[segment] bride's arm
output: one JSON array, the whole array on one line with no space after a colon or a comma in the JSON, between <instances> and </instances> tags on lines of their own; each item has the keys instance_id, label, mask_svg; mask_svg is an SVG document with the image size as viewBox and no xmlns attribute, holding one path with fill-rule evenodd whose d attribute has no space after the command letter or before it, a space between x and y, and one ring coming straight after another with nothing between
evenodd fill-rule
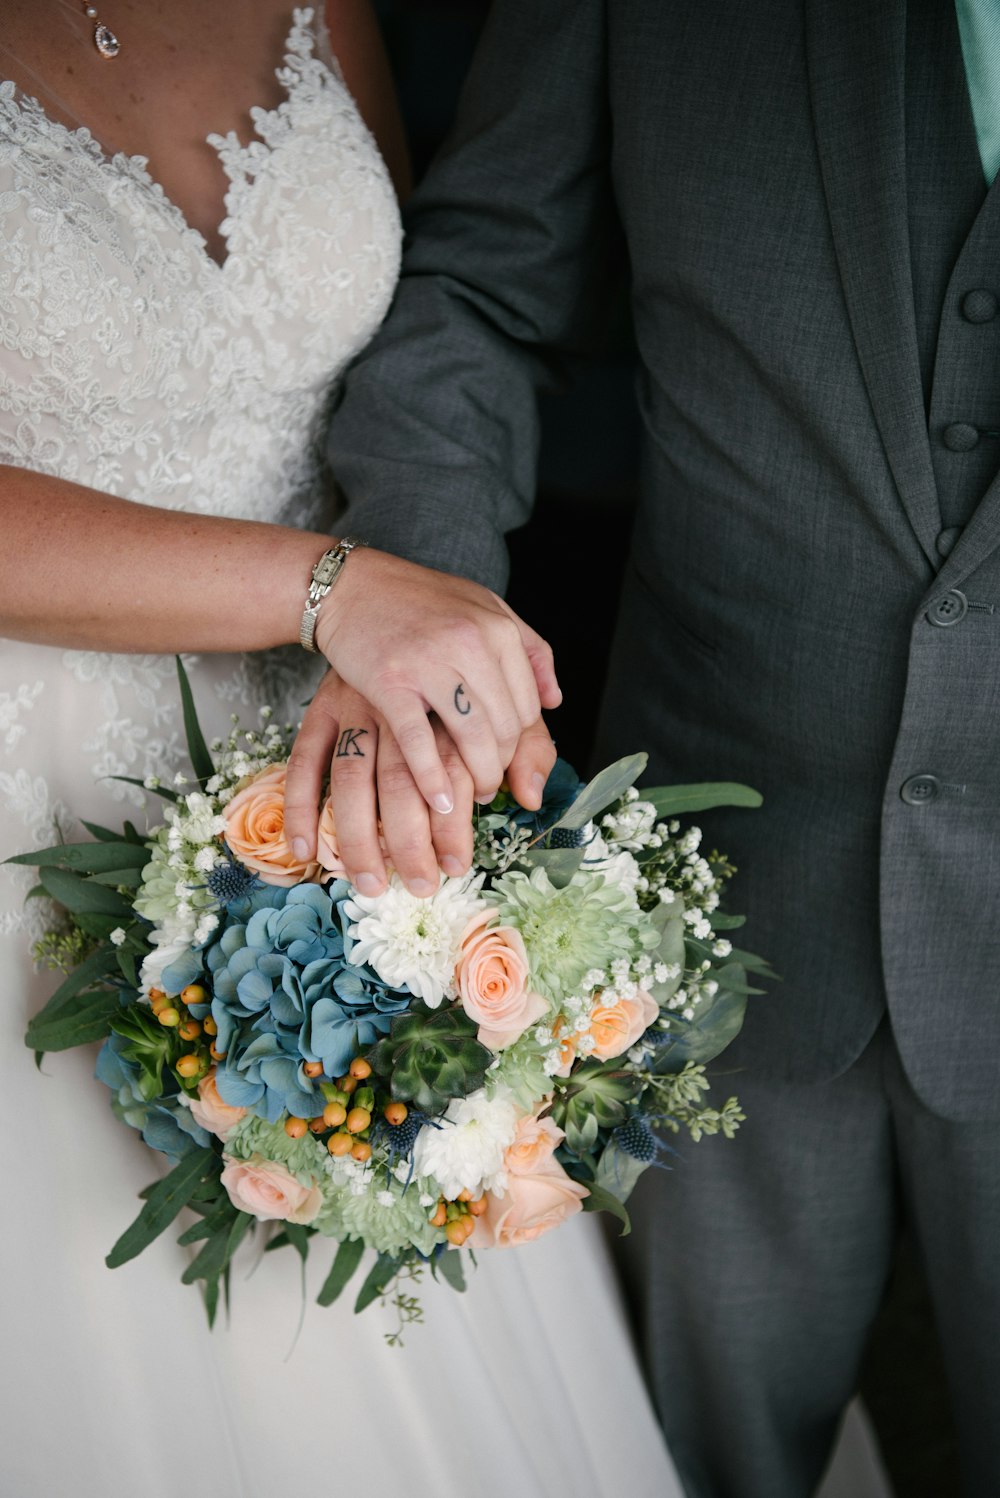
<instances>
[{"instance_id":1,"label":"bride's arm","mask_svg":"<svg viewBox=\"0 0 1000 1498\"><path fill-rule=\"evenodd\" d=\"M0 635L50 644L117 651L243 651L296 642L311 569L331 541L321 533L145 506L22 469L0 466ZM548 648L500 599L479 585L371 550L353 552L319 612L316 640L341 677L371 702L395 736L417 786L428 804L445 811L454 798L427 713L436 710L456 745L479 795L493 794L524 728L560 699Z\"/></svg>"}]
</instances>

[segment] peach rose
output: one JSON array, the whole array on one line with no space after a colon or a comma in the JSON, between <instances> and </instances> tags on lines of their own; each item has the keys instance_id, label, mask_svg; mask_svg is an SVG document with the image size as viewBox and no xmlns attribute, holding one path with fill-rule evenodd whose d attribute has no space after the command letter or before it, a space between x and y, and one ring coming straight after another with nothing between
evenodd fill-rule
<instances>
[{"instance_id":1,"label":"peach rose","mask_svg":"<svg viewBox=\"0 0 1000 1498\"><path fill-rule=\"evenodd\" d=\"M542 1168L552 1157L555 1150L565 1137L564 1131L550 1117L540 1118L533 1113L518 1120L513 1141L505 1153L505 1169L508 1173L527 1174Z\"/></svg>"},{"instance_id":2,"label":"peach rose","mask_svg":"<svg viewBox=\"0 0 1000 1498\"><path fill-rule=\"evenodd\" d=\"M466 1014L479 1024L478 1040L492 1050L498 1051L518 1039L530 1025L543 1017L549 1011L546 999L528 989L528 960L522 937L514 928L501 926L487 927L495 913L487 907L476 915L466 928L461 939L461 949L455 971L456 983Z\"/></svg>"},{"instance_id":3,"label":"peach rose","mask_svg":"<svg viewBox=\"0 0 1000 1498\"><path fill-rule=\"evenodd\" d=\"M198 1097L190 1099L191 1113L201 1127L214 1134L221 1140L225 1140L232 1129L246 1114L246 1108L229 1105L219 1095L216 1080L216 1067L210 1071L198 1084Z\"/></svg>"},{"instance_id":4,"label":"peach rose","mask_svg":"<svg viewBox=\"0 0 1000 1498\"><path fill-rule=\"evenodd\" d=\"M321 1209L323 1198L318 1186L305 1187L282 1165L255 1154L247 1161L238 1161L224 1155L226 1163L220 1177L234 1206L261 1220L279 1219L298 1224L307 1224L313 1221Z\"/></svg>"},{"instance_id":5,"label":"peach rose","mask_svg":"<svg viewBox=\"0 0 1000 1498\"><path fill-rule=\"evenodd\" d=\"M659 1015L658 1003L648 994L641 990L632 998L621 997L616 1005L595 1004L589 1018L589 1033L595 1043L590 1055L603 1062L621 1055L633 1046Z\"/></svg>"},{"instance_id":6,"label":"peach rose","mask_svg":"<svg viewBox=\"0 0 1000 1498\"><path fill-rule=\"evenodd\" d=\"M586 1188L573 1181L555 1159L549 1154L536 1169L522 1172L515 1169L509 1171L507 1192L502 1196L487 1193L487 1209L477 1220L471 1239L473 1247L504 1247L534 1240L582 1210L582 1201L589 1193Z\"/></svg>"},{"instance_id":7,"label":"peach rose","mask_svg":"<svg viewBox=\"0 0 1000 1498\"><path fill-rule=\"evenodd\" d=\"M287 766L283 763L263 771L233 797L224 810L226 842L234 854L247 868L256 873L267 883L288 888L303 881L316 882L321 876L318 862L303 863L294 857L285 838L284 827L285 783Z\"/></svg>"},{"instance_id":8,"label":"peach rose","mask_svg":"<svg viewBox=\"0 0 1000 1498\"><path fill-rule=\"evenodd\" d=\"M565 1019L560 1015L553 1027L554 1037L559 1044L561 1060L559 1067L555 1070L554 1075L560 1077L568 1077L577 1056L577 1033L565 1029Z\"/></svg>"}]
</instances>

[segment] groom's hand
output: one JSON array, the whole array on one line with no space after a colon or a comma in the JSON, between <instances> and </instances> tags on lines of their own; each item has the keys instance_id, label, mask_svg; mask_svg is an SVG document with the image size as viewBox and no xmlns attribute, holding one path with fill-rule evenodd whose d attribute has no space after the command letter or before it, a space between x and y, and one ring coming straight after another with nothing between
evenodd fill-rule
<instances>
[{"instance_id":1,"label":"groom's hand","mask_svg":"<svg viewBox=\"0 0 1000 1498\"><path fill-rule=\"evenodd\" d=\"M363 694L389 729L419 792L434 813L447 814L454 803L453 777L441 745L450 742L463 764L478 800L491 800L514 756L521 733L538 721L542 708L556 707L561 699L549 646L497 596L474 582L413 564L378 550L354 551L319 612L315 640L342 680ZM433 728L431 714L445 727L445 740Z\"/></svg>"},{"instance_id":2,"label":"groom's hand","mask_svg":"<svg viewBox=\"0 0 1000 1498\"><path fill-rule=\"evenodd\" d=\"M436 751L447 774L454 811L446 815L429 808L390 729L367 701L330 671L321 683L305 717L290 758L286 784L285 831L297 857L311 858L316 846L317 812L323 778L328 773L338 848L349 879L362 894L379 894L387 882L387 862L394 868L414 895L426 896L437 890L440 870L452 878L467 872L472 858L473 782L461 754L439 721L430 724ZM511 791L521 804L536 809L557 752L540 717L521 733L506 775Z\"/></svg>"}]
</instances>

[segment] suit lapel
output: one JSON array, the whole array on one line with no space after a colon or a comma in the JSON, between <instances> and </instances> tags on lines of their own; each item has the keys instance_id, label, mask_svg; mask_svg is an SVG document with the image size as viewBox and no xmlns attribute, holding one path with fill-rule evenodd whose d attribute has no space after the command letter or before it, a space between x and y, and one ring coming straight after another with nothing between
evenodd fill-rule
<instances>
[{"instance_id":1,"label":"suit lapel","mask_svg":"<svg viewBox=\"0 0 1000 1498\"><path fill-rule=\"evenodd\" d=\"M907 208L904 107L906 11L902 0L807 0L807 46L816 133L824 187L845 298L869 398L903 507L923 549L935 569L941 564L934 545L941 525L922 394L913 301Z\"/></svg>"}]
</instances>

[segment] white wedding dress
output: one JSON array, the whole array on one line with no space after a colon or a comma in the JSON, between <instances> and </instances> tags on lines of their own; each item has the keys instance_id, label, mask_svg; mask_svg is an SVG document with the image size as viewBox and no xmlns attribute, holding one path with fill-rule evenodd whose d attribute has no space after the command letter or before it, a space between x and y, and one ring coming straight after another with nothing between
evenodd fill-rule
<instances>
[{"instance_id":1,"label":"white wedding dress","mask_svg":"<svg viewBox=\"0 0 1000 1498\"><path fill-rule=\"evenodd\" d=\"M246 1251L233 1274L232 1320L209 1332L198 1291L178 1283L186 1259L169 1232L139 1259L112 1273L103 1256L139 1208L138 1191L157 1175L156 1157L110 1114L107 1091L93 1079L94 1052L50 1055L37 1072L22 1030L58 980L34 971L29 948L47 924L42 902L23 903L29 872L0 871L2 1230L0 1234L0 1491L4 1498L266 1498L309 1487L413 1498L506 1494L670 1498L679 1492L640 1381L594 1221L578 1221L535 1246L485 1255L465 1297L429 1282L421 1292L426 1318L396 1351L382 1340L395 1319L376 1306L355 1319L348 1299L325 1311L312 1303L334 1248L319 1240L309 1268L304 1326L296 1338L303 1293L294 1256ZM161 506L329 529L331 489L319 454L326 407L337 374L374 331L389 305L399 261L400 225L390 181L309 10L291 12L280 108L255 114L255 143L215 142L230 179L222 267L134 157L108 156L84 129L69 130L7 83L0 90L0 460ZM156 819L158 802L113 779L185 762L172 658L79 652L4 641L0 643L0 858L80 832L78 820ZM310 689L309 658L299 649L262 658L203 657L189 664L206 731L225 734L233 711L251 726L262 701L296 717ZM107 556L107 588L133 584Z\"/></svg>"}]
</instances>

